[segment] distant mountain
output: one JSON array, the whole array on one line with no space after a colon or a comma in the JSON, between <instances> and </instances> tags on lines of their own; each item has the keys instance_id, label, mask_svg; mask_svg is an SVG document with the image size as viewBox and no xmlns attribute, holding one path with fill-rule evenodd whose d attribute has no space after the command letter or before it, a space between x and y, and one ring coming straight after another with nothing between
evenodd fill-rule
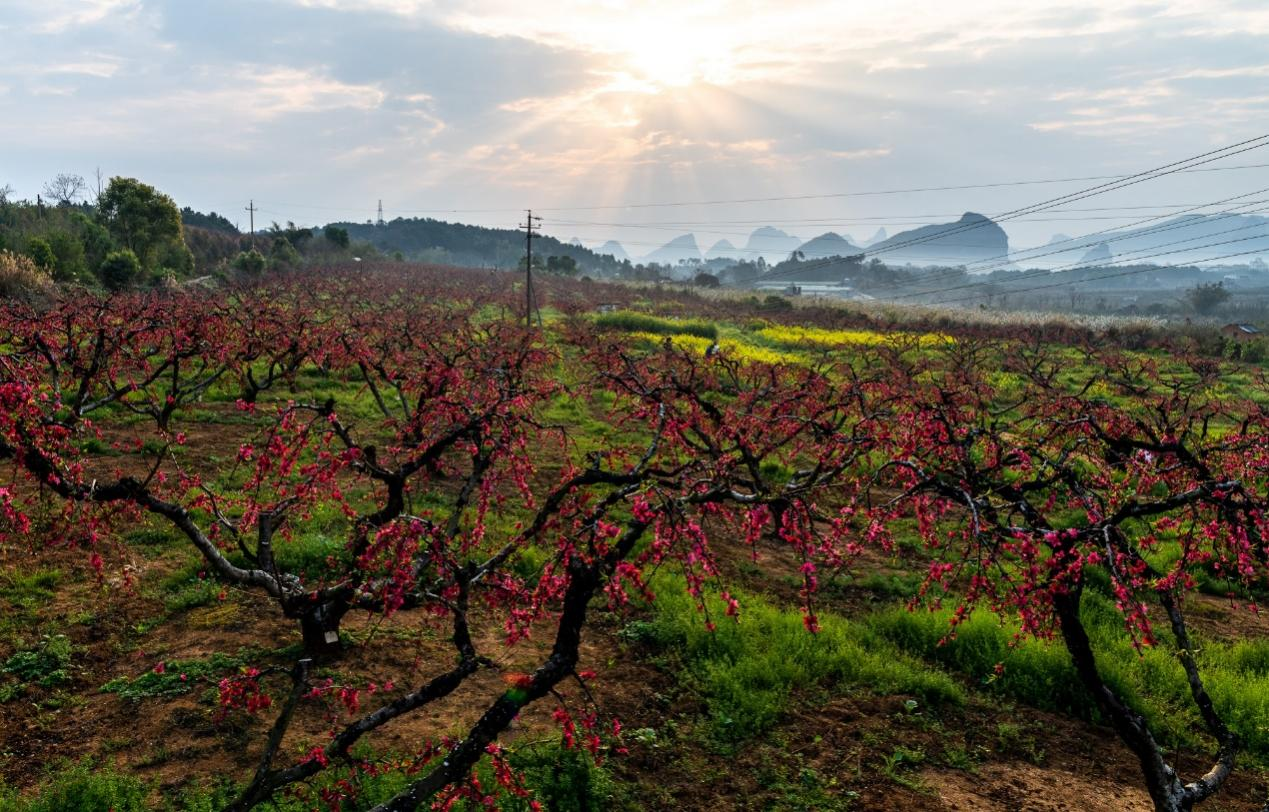
<instances>
[{"instance_id":1,"label":"distant mountain","mask_svg":"<svg viewBox=\"0 0 1269 812\"><path fill-rule=\"evenodd\" d=\"M1022 252L1014 263L1023 267L1051 268L1074 263L1087 263L1085 256L1104 245L1119 263L1134 262L1174 265L1200 263L1231 253L1239 254L1232 262L1246 262L1253 253L1269 253L1269 218L1261 216L1218 214L1187 214L1136 229L1099 234L1093 237L1075 238L1064 244ZM1217 245L1232 240L1237 242Z\"/></svg>"},{"instance_id":2,"label":"distant mountain","mask_svg":"<svg viewBox=\"0 0 1269 812\"><path fill-rule=\"evenodd\" d=\"M884 227L880 227L874 234L874 235L863 243L863 247L869 247L887 239L888 236L887 231Z\"/></svg>"},{"instance_id":3,"label":"distant mountain","mask_svg":"<svg viewBox=\"0 0 1269 812\"><path fill-rule=\"evenodd\" d=\"M1079 261L1082 265L1092 265L1110 263L1113 259L1113 255L1107 243L1101 242L1087 251Z\"/></svg>"},{"instance_id":4,"label":"distant mountain","mask_svg":"<svg viewBox=\"0 0 1269 812\"><path fill-rule=\"evenodd\" d=\"M612 256L619 262L626 261L630 259L629 255L621 244L614 240L608 240L594 252L600 255L608 255Z\"/></svg>"},{"instance_id":5,"label":"distant mountain","mask_svg":"<svg viewBox=\"0 0 1269 812\"><path fill-rule=\"evenodd\" d=\"M745 258L756 260L758 256L762 256L769 264L775 264L787 259L790 254L799 247L802 241L795 236L773 227L765 226L757 229L750 235L744 249Z\"/></svg>"},{"instance_id":6,"label":"distant mountain","mask_svg":"<svg viewBox=\"0 0 1269 812\"><path fill-rule=\"evenodd\" d=\"M706 261L718 259L738 260L742 259L742 255L728 239L720 239L710 248L705 253L705 257Z\"/></svg>"},{"instance_id":7,"label":"distant mountain","mask_svg":"<svg viewBox=\"0 0 1269 812\"><path fill-rule=\"evenodd\" d=\"M911 264L920 266L939 265L953 266L997 258L1008 253L1008 237L1004 230L990 218L968 211L957 222L926 226L902 232L869 247L869 252L889 265Z\"/></svg>"},{"instance_id":8,"label":"distant mountain","mask_svg":"<svg viewBox=\"0 0 1269 812\"><path fill-rule=\"evenodd\" d=\"M576 237L569 239L568 244L575 247L584 247L584 245L580 239Z\"/></svg>"},{"instance_id":9,"label":"distant mountain","mask_svg":"<svg viewBox=\"0 0 1269 812\"><path fill-rule=\"evenodd\" d=\"M682 260L701 260L702 256L694 234L689 234L679 236L645 256L643 260L645 264L654 263L664 265L675 266Z\"/></svg>"},{"instance_id":10,"label":"distant mountain","mask_svg":"<svg viewBox=\"0 0 1269 812\"><path fill-rule=\"evenodd\" d=\"M830 257L845 257L861 253L863 249L849 240L833 232L827 232L803 244L796 249L802 253L804 258L808 260L819 259Z\"/></svg>"},{"instance_id":11,"label":"distant mountain","mask_svg":"<svg viewBox=\"0 0 1269 812\"><path fill-rule=\"evenodd\" d=\"M1068 242L1073 239L1067 235L1060 233L1058 233L1053 235L1046 245L1051 246Z\"/></svg>"}]
</instances>

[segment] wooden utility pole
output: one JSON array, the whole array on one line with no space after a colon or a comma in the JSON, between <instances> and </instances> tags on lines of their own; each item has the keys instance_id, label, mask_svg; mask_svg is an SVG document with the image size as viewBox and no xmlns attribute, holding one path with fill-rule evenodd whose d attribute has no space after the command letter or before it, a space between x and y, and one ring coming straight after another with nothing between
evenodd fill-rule
<instances>
[{"instance_id":1,"label":"wooden utility pole","mask_svg":"<svg viewBox=\"0 0 1269 812\"><path fill-rule=\"evenodd\" d=\"M538 236L535 232L536 224L541 222L542 217L535 217L530 208L526 213L526 223L520 226L526 233L526 257L525 262L526 268L526 328L532 328L532 314L537 310L532 279L532 241L534 237ZM539 326L543 325L539 310L537 313Z\"/></svg>"},{"instance_id":2,"label":"wooden utility pole","mask_svg":"<svg viewBox=\"0 0 1269 812\"><path fill-rule=\"evenodd\" d=\"M245 208L250 214L250 223L249 227L251 236L252 249L256 249L256 239L254 227L254 213L257 209L254 205L254 200L252 199L249 204L249 206Z\"/></svg>"}]
</instances>

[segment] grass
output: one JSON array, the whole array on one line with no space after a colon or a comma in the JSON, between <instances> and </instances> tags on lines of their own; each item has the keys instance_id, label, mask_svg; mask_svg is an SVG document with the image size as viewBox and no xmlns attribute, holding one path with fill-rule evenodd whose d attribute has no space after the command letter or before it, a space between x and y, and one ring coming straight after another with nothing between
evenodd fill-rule
<instances>
[{"instance_id":1,"label":"grass","mask_svg":"<svg viewBox=\"0 0 1269 812\"><path fill-rule=\"evenodd\" d=\"M216 653L204 659L192 660L177 660L164 663L163 673L149 671L136 677L121 676L111 680L99 688L102 693L113 693L126 700L137 701L145 699L176 696L189 693L196 686L214 680L243 666L250 657L245 653L235 656Z\"/></svg>"},{"instance_id":2,"label":"grass","mask_svg":"<svg viewBox=\"0 0 1269 812\"><path fill-rule=\"evenodd\" d=\"M978 610L957 628L955 637L947 640L949 612L915 613L895 608L860 620L880 637L908 653L963 674L986 691L1035 707L1098 722L1095 703L1079 680L1061 642L1016 638L1016 627L1001 623L994 615ZM1202 746L1205 737L1182 670L1171 646L1164 642L1137 651L1124 630L1122 619L1109 597L1086 591L1080 611L1098 655L1098 664L1108 684L1147 718L1153 730L1171 746ZM1208 690L1225 721L1241 738L1246 753L1259 764L1269 761L1269 730L1263 723L1269 716L1269 641L1255 639L1233 642L1201 641L1197 658ZM998 662L1004 669L998 676L995 670Z\"/></svg>"},{"instance_id":3,"label":"grass","mask_svg":"<svg viewBox=\"0 0 1269 812\"><path fill-rule=\"evenodd\" d=\"M14 572L6 573L0 581L0 595L16 608L31 609L47 603L54 597L54 590L62 578L61 570L54 568L37 569L28 574Z\"/></svg>"},{"instance_id":4,"label":"grass","mask_svg":"<svg viewBox=\"0 0 1269 812\"><path fill-rule=\"evenodd\" d=\"M718 338L718 329L713 323L701 320L669 319L631 311L619 311L614 313L602 314L595 317L595 325L601 329L629 332L650 333L660 335L687 335L705 339L714 340Z\"/></svg>"},{"instance_id":5,"label":"grass","mask_svg":"<svg viewBox=\"0 0 1269 812\"><path fill-rule=\"evenodd\" d=\"M146 802L147 787L138 779L98 768L86 760L50 771L50 776L33 795L24 797L0 784L0 812L141 812L149 808Z\"/></svg>"},{"instance_id":6,"label":"grass","mask_svg":"<svg viewBox=\"0 0 1269 812\"><path fill-rule=\"evenodd\" d=\"M34 648L17 651L0 664L0 673L13 680L0 684L0 704L24 695L30 687L55 688L72 682L71 673L73 649L71 642L65 635L57 634L43 637L39 645Z\"/></svg>"},{"instance_id":7,"label":"grass","mask_svg":"<svg viewBox=\"0 0 1269 812\"><path fill-rule=\"evenodd\" d=\"M707 630L703 619L681 584L668 579L658 583L652 622L627 630L627 636L679 651L693 684L706 700L712 734L721 743L733 743L762 734L778 722L796 699L795 692L860 688L880 694L903 694L919 697L927 706L958 705L965 701L965 692L949 675L905 653L859 624L837 616L820 616L821 631L813 635L805 629L799 612L780 609L752 596L737 596L743 607L737 622L725 617L722 601L708 599L709 612L719 622L715 631Z\"/></svg>"}]
</instances>

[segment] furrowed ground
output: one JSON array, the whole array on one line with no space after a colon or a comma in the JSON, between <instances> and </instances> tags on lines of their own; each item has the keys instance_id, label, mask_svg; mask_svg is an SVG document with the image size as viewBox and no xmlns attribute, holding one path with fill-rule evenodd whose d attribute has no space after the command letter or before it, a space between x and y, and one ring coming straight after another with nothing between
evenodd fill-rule
<instances>
[{"instance_id":1,"label":"furrowed ground","mask_svg":"<svg viewBox=\"0 0 1269 812\"><path fill-rule=\"evenodd\" d=\"M1096 437L1054 438L1084 414L1108 433L1139 411L1194 419L1175 435L1203 449L1202 463L1232 470L1230 445L1261 419L1269 394L1260 367L1204 353L1203 340L1144 330L974 324L913 314L901 322L879 314L557 280L546 289L541 328L520 332L513 282L455 269L423 269L405 278L349 274L336 283L305 278L178 301L198 317L168 349L138 358L179 315L164 301L127 304L147 332L121 339L118 372L94 378L92 350L115 309L87 315L70 302L5 314L5 385L45 375L19 404L33 416L8 424L0 585L0 810L221 809L243 796L283 707L295 710L276 743L274 766L318 764L310 775L272 790L263 809L369 809L398 795L483 720L492 699L529 691L558 643L565 565L583 554L559 541L585 524L596 561L648 507L621 477L651 472L639 485L673 507L673 529L639 538L591 596L575 667L524 705L447 808L855 810L1153 809L1137 755L1118 738L1036 595L1058 602L1073 591L1052 566L1066 550L1030 551L1015 511L998 508L1004 533L984 543L992 499L1027 489L1039 445L1107 489L1109 508L1194 492L1161 451L1094 457ZM1086 556L1074 602L1102 678L1149 727L1180 774L1205 773L1217 746L1187 677L1185 651L1201 667L1206 694L1239 742L1238 768L1204 809L1251 809L1265 802L1269 749L1269 621L1257 613L1264 569L1238 555L1257 544L1224 529L1195 542L1205 520L1238 524L1219 504L1203 516L1178 502L1162 523L1133 514L1121 531L1144 552L1101 570ZM336 731L453 667L459 613L481 658L455 689L368 731L338 758L323 753ZM372 471L413 442L421 448L487 404L491 415L477 434L428 455L396 516L367 533L361 519L383 503L386 486ZM139 482L165 504L179 498L232 567L294 574L305 586L293 596L226 578L166 513L140 505L133 485L118 501L101 498L108 482ZM549 535L527 532L558 491L588 471L611 472L611 489L552 513ZM1080 482L1047 502L1051 527L1101 528ZM342 602L331 651L298 623L307 593ZM930 477L958 418L973 427L948 481L976 495L960 504ZM1135 601L1173 575L1191 644L1172 639L1163 613ZM791 438L758 460L765 428L714 415L739 404ZM1259 450L1246 452L1240 482L1263 498L1265 468ZM482 561L515 539L486 581L464 575L464 555ZM705 476L730 483L717 504L695 511ZM451 371L411 390L404 377L442 359ZM443 402L451 423L422 426L410 413ZM914 418L918 401L949 421L943 434ZM828 387L813 417L795 411L812 386ZM419 586L456 572L462 595ZM682 473L697 444L716 467ZM519 386L515 346L541 384ZM270 510L277 510L279 536L260 547ZM314 660L294 690L289 675L304 654ZM342 302L372 288L364 308L348 315ZM723 470L721 444L734 440L742 453ZM826 450L824 436L854 433L852 443ZM582 521L616 492L605 521ZM56 462L55 484L32 458ZM401 336L417 338L418 353L400 351ZM1002 478L974 492L989 468ZM981 572L963 562L995 555ZM687 438L668 451L658 436ZM233 334L233 358L217 348Z\"/></svg>"}]
</instances>

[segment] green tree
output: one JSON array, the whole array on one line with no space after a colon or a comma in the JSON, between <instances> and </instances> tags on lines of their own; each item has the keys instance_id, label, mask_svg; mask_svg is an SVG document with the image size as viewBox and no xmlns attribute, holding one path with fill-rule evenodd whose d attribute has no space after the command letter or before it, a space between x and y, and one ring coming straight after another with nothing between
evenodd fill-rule
<instances>
[{"instance_id":1,"label":"green tree","mask_svg":"<svg viewBox=\"0 0 1269 812\"><path fill-rule=\"evenodd\" d=\"M53 278L60 282L69 282L80 278L86 270L85 249L79 238L71 232L58 230L51 232L47 235L47 240L56 258L55 266L52 268Z\"/></svg>"},{"instance_id":2,"label":"green tree","mask_svg":"<svg viewBox=\"0 0 1269 812\"><path fill-rule=\"evenodd\" d=\"M51 274L57 265L57 259L52 247L48 241L41 237L35 237L28 241L25 253L39 268Z\"/></svg>"},{"instance_id":3,"label":"green tree","mask_svg":"<svg viewBox=\"0 0 1269 812\"><path fill-rule=\"evenodd\" d=\"M323 231L325 238L334 245L342 249L348 248L350 244L350 236L347 229L332 225L326 225Z\"/></svg>"},{"instance_id":4,"label":"green tree","mask_svg":"<svg viewBox=\"0 0 1269 812\"><path fill-rule=\"evenodd\" d=\"M159 257L159 251L173 243L182 243L181 216L172 198L135 179L117 177L112 179L98 201L98 216L116 242L133 253L144 269L154 268Z\"/></svg>"},{"instance_id":5,"label":"green tree","mask_svg":"<svg viewBox=\"0 0 1269 812\"><path fill-rule=\"evenodd\" d=\"M254 249L248 251L240 252L231 263L233 268L242 272L255 276L260 275L266 268L267 261L264 255Z\"/></svg>"},{"instance_id":6,"label":"green tree","mask_svg":"<svg viewBox=\"0 0 1269 812\"><path fill-rule=\"evenodd\" d=\"M140 261L134 252L128 249L111 252L105 259L97 272L98 277L106 288L112 291L122 290L133 284L139 279L142 269Z\"/></svg>"},{"instance_id":7,"label":"green tree","mask_svg":"<svg viewBox=\"0 0 1269 812\"><path fill-rule=\"evenodd\" d=\"M1201 314L1210 314L1231 297L1230 292L1224 288L1222 282L1214 283L1201 283L1187 292L1186 297L1194 310Z\"/></svg>"},{"instance_id":8,"label":"green tree","mask_svg":"<svg viewBox=\"0 0 1269 812\"><path fill-rule=\"evenodd\" d=\"M566 276L573 276L577 274L578 270L577 262L573 257L553 255L547 258L546 269L550 273Z\"/></svg>"},{"instance_id":9,"label":"green tree","mask_svg":"<svg viewBox=\"0 0 1269 812\"><path fill-rule=\"evenodd\" d=\"M117 248L109 232L103 225L83 214L77 212L71 215L71 221L76 235L83 248L85 268L98 268L109 253Z\"/></svg>"},{"instance_id":10,"label":"green tree","mask_svg":"<svg viewBox=\"0 0 1269 812\"><path fill-rule=\"evenodd\" d=\"M301 261L301 257L295 246L283 236L277 236L274 240L270 250L269 263L271 267L287 269L298 267Z\"/></svg>"}]
</instances>

